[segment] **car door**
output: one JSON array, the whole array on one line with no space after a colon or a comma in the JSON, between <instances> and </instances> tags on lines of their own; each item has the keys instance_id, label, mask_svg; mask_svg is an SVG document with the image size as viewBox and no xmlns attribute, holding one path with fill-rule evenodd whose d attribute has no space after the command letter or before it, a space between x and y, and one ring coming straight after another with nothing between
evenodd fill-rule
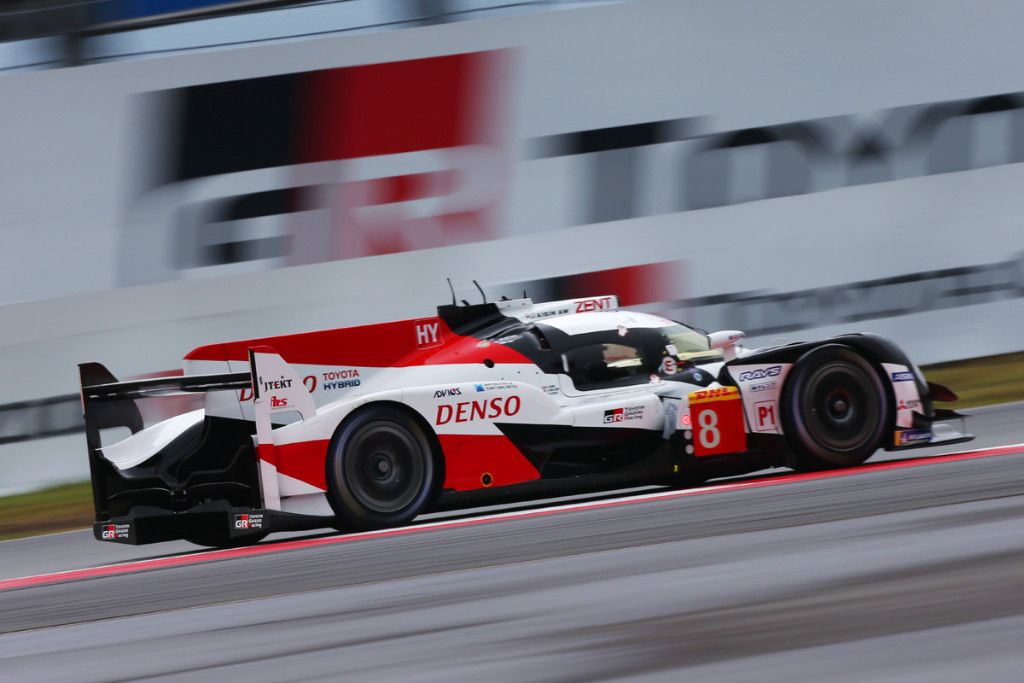
<instances>
[{"instance_id":1,"label":"car door","mask_svg":"<svg viewBox=\"0 0 1024 683\"><path fill-rule=\"evenodd\" d=\"M651 462L661 444L665 420L662 400L653 389L652 374L657 383L657 361L640 338L628 339L613 330L607 333L595 333L578 336L561 351L562 369L560 388L566 399L564 407L573 413L573 427L566 441L553 447L545 467L547 476L570 476L574 474L639 473L664 467Z\"/></svg>"}]
</instances>

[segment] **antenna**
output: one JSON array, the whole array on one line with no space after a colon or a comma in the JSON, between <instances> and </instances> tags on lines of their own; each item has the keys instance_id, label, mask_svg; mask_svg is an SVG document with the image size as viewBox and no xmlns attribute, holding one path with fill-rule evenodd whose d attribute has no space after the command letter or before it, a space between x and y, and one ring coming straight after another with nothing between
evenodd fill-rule
<instances>
[{"instance_id":1,"label":"antenna","mask_svg":"<svg viewBox=\"0 0 1024 683\"><path fill-rule=\"evenodd\" d=\"M452 298L452 305L455 306L456 304L456 296L454 290L450 277L446 278L451 292Z\"/></svg>"},{"instance_id":2,"label":"antenna","mask_svg":"<svg viewBox=\"0 0 1024 683\"><path fill-rule=\"evenodd\" d=\"M473 283L481 294L483 301L484 304L488 303L487 302L486 293L485 295L484 291L477 281L478 280L472 280Z\"/></svg>"}]
</instances>

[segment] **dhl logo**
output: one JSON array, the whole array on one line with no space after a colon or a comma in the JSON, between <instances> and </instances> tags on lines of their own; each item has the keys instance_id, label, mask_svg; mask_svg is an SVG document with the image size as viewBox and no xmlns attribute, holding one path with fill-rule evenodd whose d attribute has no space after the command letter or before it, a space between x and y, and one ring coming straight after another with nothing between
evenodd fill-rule
<instances>
[{"instance_id":1,"label":"dhl logo","mask_svg":"<svg viewBox=\"0 0 1024 683\"><path fill-rule=\"evenodd\" d=\"M735 387L728 386L698 391L689 394L689 404L713 402L716 401L735 400L739 399L739 390Z\"/></svg>"}]
</instances>

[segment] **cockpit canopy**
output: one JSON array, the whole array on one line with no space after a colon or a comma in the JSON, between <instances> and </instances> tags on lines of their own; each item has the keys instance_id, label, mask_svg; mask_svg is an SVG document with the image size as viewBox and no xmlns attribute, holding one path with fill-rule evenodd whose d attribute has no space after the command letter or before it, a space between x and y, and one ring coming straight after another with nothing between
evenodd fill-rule
<instances>
[{"instance_id":1,"label":"cockpit canopy","mask_svg":"<svg viewBox=\"0 0 1024 683\"><path fill-rule=\"evenodd\" d=\"M665 380L686 379L686 370L702 364L723 360L722 351L712 348L708 336L700 331L670 320L646 313L622 311L604 311L553 317L542 321L523 323L515 332L506 328L491 341L510 345L532 359L547 372L568 374L578 390L590 390L648 383L653 375Z\"/></svg>"}]
</instances>

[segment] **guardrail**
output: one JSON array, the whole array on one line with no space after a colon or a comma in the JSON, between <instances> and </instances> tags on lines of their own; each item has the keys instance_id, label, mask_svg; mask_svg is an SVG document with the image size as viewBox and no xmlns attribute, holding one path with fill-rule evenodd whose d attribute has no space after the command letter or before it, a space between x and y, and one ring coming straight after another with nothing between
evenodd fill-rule
<instances>
[{"instance_id":1,"label":"guardrail","mask_svg":"<svg viewBox=\"0 0 1024 683\"><path fill-rule=\"evenodd\" d=\"M0 405L0 445L77 433L85 430L79 398L77 394L70 394L29 401L24 401Z\"/></svg>"},{"instance_id":2,"label":"guardrail","mask_svg":"<svg viewBox=\"0 0 1024 683\"><path fill-rule=\"evenodd\" d=\"M68 66L182 50L232 46L358 30L376 30L445 23L510 12L537 11L563 6L606 4L622 0L200 0L9 0L0 7L0 71L31 67ZM175 34L173 27L191 22L206 22L200 32L185 27ZM130 50L113 37L132 33ZM157 36L147 35L151 30L164 30ZM286 22L281 22L281 11L288 12Z\"/></svg>"}]
</instances>

